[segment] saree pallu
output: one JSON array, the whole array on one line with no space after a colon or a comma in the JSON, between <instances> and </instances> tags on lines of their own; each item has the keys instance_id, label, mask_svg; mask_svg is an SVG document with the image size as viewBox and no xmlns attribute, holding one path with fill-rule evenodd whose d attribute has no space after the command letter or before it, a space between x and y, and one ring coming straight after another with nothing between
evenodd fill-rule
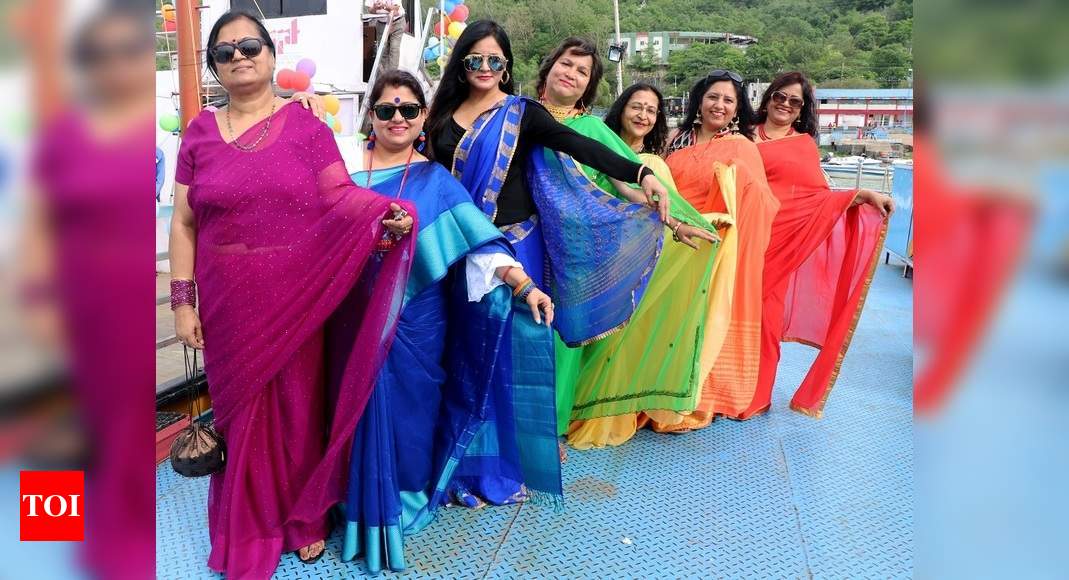
<instances>
[{"instance_id":1,"label":"saree pallu","mask_svg":"<svg viewBox=\"0 0 1069 580\"><path fill-rule=\"evenodd\" d=\"M330 526L326 512L343 497L347 462L354 430L393 335L408 273L414 236L407 236L385 255L374 252L391 200L353 185L328 127L302 108L289 104L276 112L262 141L253 151L242 151L222 141L213 112L204 112L189 126L180 155L178 182L190 185L188 198L197 223L196 273L201 297L199 310L205 337L205 365L216 425L228 445L225 469L211 477L208 501L209 532L212 546L208 566L233 578L269 578L282 554L325 538ZM266 119L238 139L245 143L260 132Z\"/></svg>"},{"instance_id":2,"label":"saree pallu","mask_svg":"<svg viewBox=\"0 0 1069 580\"><path fill-rule=\"evenodd\" d=\"M760 156L754 144L743 136L730 136L675 151L666 160L681 194L707 217L730 223L721 230L722 243L713 267L704 340L701 350L699 375L700 393L694 412L686 415L659 413L651 417L652 427L658 431L680 431L706 427L717 413L738 417L751 401L745 394L752 392L758 376L760 344L762 270L773 219L780 204L769 190ZM725 213L728 220L719 219Z\"/></svg>"},{"instance_id":3,"label":"saree pallu","mask_svg":"<svg viewBox=\"0 0 1069 580\"><path fill-rule=\"evenodd\" d=\"M567 345L582 345L621 329L632 316L655 266L661 247L662 228L655 213L644 207L619 200L598 188L567 155L547 155L541 147L534 147L529 162L527 180L538 213L526 221L501 228L529 276L551 295L556 305L554 327ZM504 347L511 349L511 369L500 365L493 395L497 396L494 415L488 416L457 470L458 481L493 502L490 493L503 494L525 483L529 489L559 498L562 494L557 443L557 422L554 386L554 341L551 329L535 325L527 308L518 304ZM526 99L510 96L478 118L461 140L454 157L453 171L480 208L491 218L496 214L497 198L518 142Z\"/></svg>"},{"instance_id":4,"label":"saree pallu","mask_svg":"<svg viewBox=\"0 0 1069 580\"><path fill-rule=\"evenodd\" d=\"M877 209L868 204L852 206L857 191L831 191L820 168L820 155L815 142L810 136L802 134L759 144L770 188L782 204L773 224L764 266L761 359L759 378L749 406L741 415L748 416L769 406L779 358L781 341L797 341L821 350L791 401L791 408L807 415L819 417L839 371L861 312L878 260L886 230L886 221Z\"/></svg>"},{"instance_id":5,"label":"saree pallu","mask_svg":"<svg viewBox=\"0 0 1069 580\"><path fill-rule=\"evenodd\" d=\"M582 347L570 348L559 340L556 344L558 429L567 435L568 444L580 449L622 444L633 436L637 428L638 412L653 409L692 411L696 400L699 354L708 302L692 298L707 293L716 245L704 243L696 250L677 242L667 242L664 247L638 309L622 331ZM659 157L652 155L637 155L597 117L584 115L564 120L565 124L581 134L599 141L621 156L650 167L670 192L672 217L699 228L716 231L676 190L670 171ZM585 173L603 190L615 194L616 190L605 174L582 165ZM671 238L671 230L666 228L665 236Z\"/></svg>"},{"instance_id":6,"label":"saree pallu","mask_svg":"<svg viewBox=\"0 0 1069 580\"><path fill-rule=\"evenodd\" d=\"M486 376L478 383L463 375L452 380L451 408L443 413L442 392L449 371L444 361L450 308L459 308L472 317L490 318L479 311L492 310L500 322L507 321L510 311L507 288L484 298L480 304L455 304L450 284L464 284L463 257L478 253L511 253L501 234L473 203L464 188L440 165L424 161L413 165L400 197L414 203L422 223L395 338L366 409L357 426L350 460L348 490L343 510L346 523L341 560L350 561L363 552L369 573L379 573L385 565L397 573L405 569L403 536L417 533L432 521L439 502L430 501L435 491L444 489L452 473L445 468L450 458L463 456L468 441L445 435L464 431L477 411L475 401L485 399L489 384ZM480 348L466 348L455 354L494 367L498 353L492 346L500 342L500 329ZM403 172L386 170L377 173L370 186L390 197L397 196ZM451 423L448 429L438 427L442 421Z\"/></svg>"}]
</instances>

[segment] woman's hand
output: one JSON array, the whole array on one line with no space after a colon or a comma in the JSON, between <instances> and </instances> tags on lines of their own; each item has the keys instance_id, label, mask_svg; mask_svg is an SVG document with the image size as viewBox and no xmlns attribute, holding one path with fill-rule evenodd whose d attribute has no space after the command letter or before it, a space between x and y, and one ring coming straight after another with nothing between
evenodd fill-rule
<instances>
[{"instance_id":1,"label":"woman's hand","mask_svg":"<svg viewBox=\"0 0 1069 580\"><path fill-rule=\"evenodd\" d=\"M680 242L694 249L699 249L699 245L694 238L704 240L711 243L718 243L721 241L720 237L716 234L700 228L695 227L685 223L679 223L678 228L674 228L674 233Z\"/></svg>"},{"instance_id":2,"label":"woman's hand","mask_svg":"<svg viewBox=\"0 0 1069 580\"><path fill-rule=\"evenodd\" d=\"M656 208L663 223L667 223L670 208L669 203L669 193L666 187L652 174L648 174L642 181L641 185L647 199L647 203L652 208Z\"/></svg>"},{"instance_id":3,"label":"woman's hand","mask_svg":"<svg viewBox=\"0 0 1069 580\"><path fill-rule=\"evenodd\" d=\"M860 189L858 192L854 202L856 204L865 203L871 205L880 211L885 218L893 212L895 208L893 199L891 196L866 189Z\"/></svg>"},{"instance_id":4,"label":"woman's hand","mask_svg":"<svg viewBox=\"0 0 1069 580\"><path fill-rule=\"evenodd\" d=\"M306 110L310 109L315 116L323 121L326 113L325 106L321 97L317 94L300 91L293 93L289 100L292 101L299 101Z\"/></svg>"},{"instance_id":5,"label":"woman's hand","mask_svg":"<svg viewBox=\"0 0 1069 580\"><path fill-rule=\"evenodd\" d=\"M180 305L174 312L176 336L181 343L196 349L204 349L204 343L203 332L199 317L192 305Z\"/></svg>"},{"instance_id":6,"label":"woman's hand","mask_svg":"<svg viewBox=\"0 0 1069 580\"><path fill-rule=\"evenodd\" d=\"M554 316L554 306L550 297L536 287L531 290L526 299L526 303L530 308L536 324L542 324L544 319L546 326L551 326Z\"/></svg>"},{"instance_id":7,"label":"woman's hand","mask_svg":"<svg viewBox=\"0 0 1069 580\"><path fill-rule=\"evenodd\" d=\"M393 234L399 237L409 234L412 230L414 222L412 217L396 203L391 203L390 208L394 216L390 219L385 219L381 221L387 229Z\"/></svg>"}]
</instances>

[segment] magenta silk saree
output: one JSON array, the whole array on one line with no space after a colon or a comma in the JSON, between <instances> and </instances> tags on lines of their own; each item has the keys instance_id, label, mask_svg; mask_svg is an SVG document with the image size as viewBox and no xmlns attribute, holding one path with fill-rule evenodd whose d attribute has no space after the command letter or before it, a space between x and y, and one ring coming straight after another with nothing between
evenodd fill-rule
<instances>
[{"instance_id":1,"label":"magenta silk saree","mask_svg":"<svg viewBox=\"0 0 1069 580\"><path fill-rule=\"evenodd\" d=\"M208 565L232 578L269 578L283 553L323 539L329 530L328 510L343 497L352 437L395 329L413 251L414 233L384 254L374 253L391 200L352 184L329 128L300 106L288 104L257 125L236 140L242 144L260 143L250 152L224 142L213 112L202 112L187 129L180 153L176 181L189 185L188 200L196 218L197 238L195 269L205 341L205 365L217 428L227 441L226 470L212 476L207 504L211 547Z\"/></svg>"}]
</instances>

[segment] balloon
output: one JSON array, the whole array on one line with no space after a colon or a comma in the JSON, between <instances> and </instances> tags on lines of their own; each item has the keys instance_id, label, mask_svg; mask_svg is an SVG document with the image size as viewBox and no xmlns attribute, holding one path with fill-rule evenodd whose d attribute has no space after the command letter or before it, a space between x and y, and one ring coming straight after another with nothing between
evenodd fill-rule
<instances>
[{"instance_id":1,"label":"balloon","mask_svg":"<svg viewBox=\"0 0 1069 580\"><path fill-rule=\"evenodd\" d=\"M439 44L439 38L435 36L431 36L429 40L428 41L428 46L435 46Z\"/></svg>"},{"instance_id":2,"label":"balloon","mask_svg":"<svg viewBox=\"0 0 1069 580\"><path fill-rule=\"evenodd\" d=\"M172 20L165 20L163 23L163 27L164 31L169 32L176 32L177 28L176 22Z\"/></svg>"},{"instance_id":3,"label":"balloon","mask_svg":"<svg viewBox=\"0 0 1069 580\"><path fill-rule=\"evenodd\" d=\"M294 88L294 71L287 69L282 69L278 71L276 78L276 84L282 89L290 89Z\"/></svg>"},{"instance_id":4,"label":"balloon","mask_svg":"<svg viewBox=\"0 0 1069 580\"><path fill-rule=\"evenodd\" d=\"M304 58L299 61L296 66L296 70L305 74L310 78L316 74L316 65L313 60L308 58Z\"/></svg>"},{"instance_id":5,"label":"balloon","mask_svg":"<svg viewBox=\"0 0 1069 580\"><path fill-rule=\"evenodd\" d=\"M449 13L449 17L452 21L457 22L466 22L469 15L469 8L462 4L458 4L454 10Z\"/></svg>"},{"instance_id":6,"label":"balloon","mask_svg":"<svg viewBox=\"0 0 1069 580\"><path fill-rule=\"evenodd\" d=\"M328 112L324 117L323 122L329 126L327 127L333 127L335 120L335 119L334 115Z\"/></svg>"},{"instance_id":7,"label":"balloon","mask_svg":"<svg viewBox=\"0 0 1069 580\"><path fill-rule=\"evenodd\" d=\"M450 14L454 10L456 6L456 2L452 0L446 0L444 3L444 10L446 14Z\"/></svg>"},{"instance_id":8,"label":"balloon","mask_svg":"<svg viewBox=\"0 0 1069 580\"><path fill-rule=\"evenodd\" d=\"M297 91L305 91L309 89L310 85L310 77L306 73L299 71L291 71L292 76L291 79L291 88Z\"/></svg>"},{"instance_id":9,"label":"balloon","mask_svg":"<svg viewBox=\"0 0 1069 580\"><path fill-rule=\"evenodd\" d=\"M336 96L328 94L323 97L323 104L325 109L328 113L336 116L340 110L340 100Z\"/></svg>"},{"instance_id":10,"label":"balloon","mask_svg":"<svg viewBox=\"0 0 1069 580\"><path fill-rule=\"evenodd\" d=\"M435 36L441 36L445 34L442 28L442 20L437 20L434 26ZM443 29L447 32L449 26L452 22L448 16L444 16L445 29Z\"/></svg>"},{"instance_id":11,"label":"balloon","mask_svg":"<svg viewBox=\"0 0 1069 580\"><path fill-rule=\"evenodd\" d=\"M342 125L340 119L335 117L332 124L330 125L335 134L340 134L342 130Z\"/></svg>"},{"instance_id":12,"label":"balloon","mask_svg":"<svg viewBox=\"0 0 1069 580\"><path fill-rule=\"evenodd\" d=\"M451 38L456 39L460 36L466 27L466 24L459 22L452 22L449 26L448 33Z\"/></svg>"},{"instance_id":13,"label":"balloon","mask_svg":"<svg viewBox=\"0 0 1069 580\"><path fill-rule=\"evenodd\" d=\"M436 45L427 48L424 52L424 61L430 61L435 60L441 53L441 45Z\"/></svg>"},{"instance_id":14,"label":"balloon","mask_svg":"<svg viewBox=\"0 0 1069 580\"><path fill-rule=\"evenodd\" d=\"M176 15L175 11L175 7L171 4L163 4L161 7L161 11L164 21L174 21Z\"/></svg>"},{"instance_id":15,"label":"balloon","mask_svg":"<svg viewBox=\"0 0 1069 580\"><path fill-rule=\"evenodd\" d=\"M178 115L172 114L163 115L159 120L159 126L163 131L173 133L178 132L180 127L180 120Z\"/></svg>"}]
</instances>

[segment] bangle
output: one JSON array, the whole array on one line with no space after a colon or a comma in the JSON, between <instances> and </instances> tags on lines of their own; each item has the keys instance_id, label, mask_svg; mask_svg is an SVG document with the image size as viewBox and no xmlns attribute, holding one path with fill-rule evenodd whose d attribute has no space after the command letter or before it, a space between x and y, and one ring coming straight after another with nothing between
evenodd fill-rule
<instances>
[{"instance_id":1,"label":"bangle","mask_svg":"<svg viewBox=\"0 0 1069 580\"><path fill-rule=\"evenodd\" d=\"M194 281L190 279L172 279L170 283L171 297L171 310L174 311L180 306L185 305L189 305L196 308L196 285Z\"/></svg>"},{"instance_id":2,"label":"bangle","mask_svg":"<svg viewBox=\"0 0 1069 580\"><path fill-rule=\"evenodd\" d=\"M528 284L521 293L518 297L520 301L526 302L527 298L536 287L533 283Z\"/></svg>"},{"instance_id":3,"label":"bangle","mask_svg":"<svg viewBox=\"0 0 1069 580\"><path fill-rule=\"evenodd\" d=\"M508 281L508 277L509 273L517 266L507 266L504 273L500 278L506 285Z\"/></svg>"},{"instance_id":4,"label":"bangle","mask_svg":"<svg viewBox=\"0 0 1069 580\"><path fill-rule=\"evenodd\" d=\"M676 225L672 228L673 238L674 241L678 242L682 241L678 234L679 229L683 224L682 220L678 220Z\"/></svg>"},{"instance_id":5,"label":"bangle","mask_svg":"<svg viewBox=\"0 0 1069 580\"><path fill-rule=\"evenodd\" d=\"M522 292L529 286L533 284L531 277L527 277L517 285L513 290L513 296L516 297Z\"/></svg>"},{"instance_id":6,"label":"bangle","mask_svg":"<svg viewBox=\"0 0 1069 580\"><path fill-rule=\"evenodd\" d=\"M639 186L646 175L654 175L654 172L646 166L643 163L640 167L638 174L638 181L636 182Z\"/></svg>"}]
</instances>

